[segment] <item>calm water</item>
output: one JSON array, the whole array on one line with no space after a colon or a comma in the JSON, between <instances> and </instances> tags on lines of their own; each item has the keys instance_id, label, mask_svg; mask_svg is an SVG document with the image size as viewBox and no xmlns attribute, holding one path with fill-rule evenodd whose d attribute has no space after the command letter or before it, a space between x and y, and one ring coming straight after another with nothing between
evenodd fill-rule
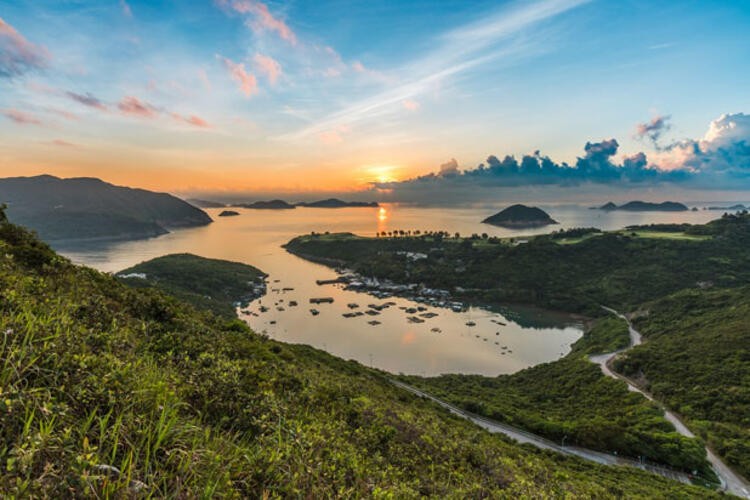
<instances>
[{"instance_id":1,"label":"calm water","mask_svg":"<svg viewBox=\"0 0 750 500\"><path fill-rule=\"evenodd\" d=\"M581 335L581 326L567 317L531 309L502 309L502 314L474 308L462 313L430 308L439 315L420 324L407 323L407 314L399 308L417 306L406 299L388 299L398 304L373 317L342 318L348 303L357 303L363 311L368 304L385 302L374 297L344 290L334 285L317 286L315 280L337 277L331 269L289 255L280 246L295 236L313 231L348 231L363 235L374 235L377 231L402 230L443 230L465 234L485 232L497 236L520 236L540 233L546 230L513 231L481 224L482 219L495 212L498 208L418 208L389 205L382 208L322 209L299 208L294 210L271 211L238 209L240 217L217 218L218 210L207 210L216 222L206 227L182 230L155 239L109 244L89 244L59 250L74 261L108 272L116 272L142 261L170 253L188 252L203 256L243 262L254 265L269 274L269 294L249 306L253 312L258 312L261 304L269 308L269 312L242 316L257 331L264 331L274 338L288 342L309 344L337 355L390 371L413 374L470 373L493 375L510 372L561 357ZM594 226L604 229L617 229L632 224L659 222L683 222L702 223L719 216L721 212L647 213L604 212L569 206L543 207L561 224L550 228ZM310 306L309 298L332 296L335 303ZM383 323L375 327L366 323L374 318ZM321 313L314 317L308 312L312 306ZM296 307L287 306L292 299L300 304ZM469 321L475 322L477 326L466 326Z\"/></svg>"}]
</instances>

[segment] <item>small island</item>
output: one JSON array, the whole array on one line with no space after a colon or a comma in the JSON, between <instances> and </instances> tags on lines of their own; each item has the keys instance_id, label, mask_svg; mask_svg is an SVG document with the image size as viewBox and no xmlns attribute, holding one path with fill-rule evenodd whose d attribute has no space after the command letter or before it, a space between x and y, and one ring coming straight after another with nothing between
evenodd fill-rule
<instances>
[{"instance_id":1,"label":"small island","mask_svg":"<svg viewBox=\"0 0 750 500\"><path fill-rule=\"evenodd\" d=\"M363 202L357 201L349 202L338 199L332 198L331 199L321 200L313 202L301 202L296 205L311 208L364 208L369 207L376 208L380 205L376 202Z\"/></svg>"},{"instance_id":2,"label":"small island","mask_svg":"<svg viewBox=\"0 0 750 500\"><path fill-rule=\"evenodd\" d=\"M229 217L236 216L240 215L239 212L231 210L224 210L217 216L222 217Z\"/></svg>"},{"instance_id":3,"label":"small island","mask_svg":"<svg viewBox=\"0 0 750 500\"><path fill-rule=\"evenodd\" d=\"M720 211L739 211L746 210L749 208L742 204L737 204L728 207L714 206L706 207L705 210Z\"/></svg>"},{"instance_id":4,"label":"small island","mask_svg":"<svg viewBox=\"0 0 750 500\"><path fill-rule=\"evenodd\" d=\"M482 222L493 225L507 228L516 229L536 228L559 223L553 219L544 211L536 207L529 207L521 204L517 204L506 208L498 213L483 220Z\"/></svg>"},{"instance_id":5,"label":"small island","mask_svg":"<svg viewBox=\"0 0 750 500\"><path fill-rule=\"evenodd\" d=\"M273 210L277 210L294 209L295 206L283 200L275 199L276 200L264 201L257 201L252 203L246 204L239 204L235 206L243 208L252 209Z\"/></svg>"},{"instance_id":6,"label":"small island","mask_svg":"<svg viewBox=\"0 0 750 500\"><path fill-rule=\"evenodd\" d=\"M601 210L608 211L632 211L636 212L641 211L647 212L648 211L652 212L657 211L668 212L687 211L690 209L685 205L678 202L667 201L660 203L637 201L632 201L619 206L610 201L598 208Z\"/></svg>"}]
</instances>

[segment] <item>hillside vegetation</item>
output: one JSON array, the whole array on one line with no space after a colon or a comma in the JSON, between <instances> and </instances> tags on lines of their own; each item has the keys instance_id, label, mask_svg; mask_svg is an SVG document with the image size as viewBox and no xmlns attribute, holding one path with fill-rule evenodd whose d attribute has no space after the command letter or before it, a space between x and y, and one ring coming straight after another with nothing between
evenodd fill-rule
<instances>
[{"instance_id":1,"label":"hillside vegetation","mask_svg":"<svg viewBox=\"0 0 750 500\"><path fill-rule=\"evenodd\" d=\"M604 467L519 446L484 431L392 386L378 373L305 346L285 345L252 333L241 321L221 319L150 289L131 289L106 274L71 265L26 231L5 221L0 211L0 448L0 493L6 497L104 497L355 498L451 498L638 497L706 498L710 491L678 484L634 469Z\"/></svg>"},{"instance_id":2,"label":"hillside vegetation","mask_svg":"<svg viewBox=\"0 0 750 500\"><path fill-rule=\"evenodd\" d=\"M265 292L264 273L256 268L247 264L217 259L211 259L190 254L170 254L141 263L116 273L119 280L133 287L156 287L197 307L208 309L221 316L228 318L236 318L236 304L248 302Z\"/></svg>"},{"instance_id":3,"label":"hillside vegetation","mask_svg":"<svg viewBox=\"0 0 750 500\"><path fill-rule=\"evenodd\" d=\"M639 382L657 397L687 419L691 429L697 431L717 453L724 457L745 477L750 477L750 321L750 287L727 290L687 290L646 305L642 309L647 313L636 320L636 325L645 336L646 342L615 362L616 369Z\"/></svg>"},{"instance_id":4,"label":"hillside vegetation","mask_svg":"<svg viewBox=\"0 0 750 500\"><path fill-rule=\"evenodd\" d=\"M681 437L664 418L661 409L638 393L629 392L624 382L604 376L599 366L589 361L586 355L616 350L630 344L627 324L618 318L607 317L594 324L574 346L572 352L563 359L529 368L513 374L494 377L454 374L431 378L405 377L407 382L472 412L531 431L556 441L636 458L640 457L686 471L701 470L709 479L713 479L701 441Z\"/></svg>"}]
</instances>

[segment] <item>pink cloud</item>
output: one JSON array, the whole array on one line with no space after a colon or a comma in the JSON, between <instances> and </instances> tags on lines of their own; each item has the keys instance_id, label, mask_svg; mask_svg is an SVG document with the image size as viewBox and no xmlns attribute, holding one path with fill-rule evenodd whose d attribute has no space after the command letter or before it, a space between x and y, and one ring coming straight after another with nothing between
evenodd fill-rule
<instances>
[{"instance_id":1,"label":"pink cloud","mask_svg":"<svg viewBox=\"0 0 750 500\"><path fill-rule=\"evenodd\" d=\"M255 64L260 72L264 74L272 85L274 86L282 72L280 64L276 60L271 57L260 54L256 54L254 58Z\"/></svg>"},{"instance_id":2,"label":"pink cloud","mask_svg":"<svg viewBox=\"0 0 750 500\"><path fill-rule=\"evenodd\" d=\"M157 109L152 105L133 96L127 96L122 98L118 104L118 108L124 115L135 116L143 118L155 118L157 114Z\"/></svg>"},{"instance_id":3,"label":"pink cloud","mask_svg":"<svg viewBox=\"0 0 750 500\"><path fill-rule=\"evenodd\" d=\"M409 111L417 111L420 107L420 103L414 100L409 99L405 99L407 100L402 101L402 104L405 109Z\"/></svg>"},{"instance_id":4,"label":"pink cloud","mask_svg":"<svg viewBox=\"0 0 750 500\"><path fill-rule=\"evenodd\" d=\"M50 144L61 147L70 148L76 148L80 147L76 144L71 143L63 140L58 139L51 141L51 143Z\"/></svg>"},{"instance_id":5,"label":"pink cloud","mask_svg":"<svg viewBox=\"0 0 750 500\"><path fill-rule=\"evenodd\" d=\"M31 70L43 68L47 64L49 57L46 49L29 42L10 25L0 18L0 77L9 78L19 76Z\"/></svg>"},{"instance_id":6,"label":"pink cloud","mask_svg":"<svg viewBox=\"0 0 750 500\"><path fill-rule=\"evenodd\" d=\"M230 2L229 0L219 0L218 3L223 6L228 7L237 12L243 14L250 14L254 16L254 21L248 22L248 26L255 31L266 30L275 32L283 39L287 41L292 45L296 45L297 41L296 35L284 21L274 16L269 10L266 4L256 0L234 0Z\"/></svg>"},{"instance_id":7,"label":"pink cloud","mask_svg":"<svg viewBox=\"0 0 750 500\"><path fill-rule=\"evenodd\" d=\"M344 134L348 133L351 129L347 126L339 126L335 128L330 130L324 131L318 134L318 139L324 144L328 145L332 145L340 143L344 141Z\"/></svg>"},{"instance_id":8,"label":"pink cloud","mask_svg":"<svg viewBox=\"0 0 750 500\"><path fill-rule=\"evenodd\" d=\"M42 121L30 114L19 110L10 108L11 109L3 109L0 113L15 123L21 125L35 125L39 126L43 125Z\"/></svg>"},{"instance_id":9,"label":"pink cloud","mask_svg":"<svg viewBox=\"0 0 750 500\"><path fill-rule=\"evenodd\" d=\"M69 98L85 106L101 110L102 111L106 111L108 108L101 100L89 93L83 94L79 94L69 91L64 94Z\"/></svg>"},{"instance_id":10,"label":"pink cloud","mask_svg":"<svg viewBox=\"0 0 750 500\"><path fill-rule=\"evenodd\" d=\"M248 97L250 97L257 92L257 80L254 75L247 72L243 63L236 63L231 60L230 59L218 56L223 63L233 79L238 83L243 93Z\"/></svg>"},{"instance_id":11,"label":"pink cloud","mask_svg":"<svg viewBox=\"0 0 750 500\"><path fill-rule=\"evenodd\" d=\"M175 113L171 113L172 118L177 121L185 123L195 127L202 128L210 128L209 122L200 117L195 115L185 116Z\"/></svg>"}]
</instances>

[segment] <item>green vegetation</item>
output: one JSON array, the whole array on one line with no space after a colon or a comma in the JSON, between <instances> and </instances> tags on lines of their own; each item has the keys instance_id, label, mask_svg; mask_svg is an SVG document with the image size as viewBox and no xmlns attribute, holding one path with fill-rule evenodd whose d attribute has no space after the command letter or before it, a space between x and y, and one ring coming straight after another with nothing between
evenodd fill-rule
<instances>
[{"instance_id":1,"label":"green vegetation","mask_svg":"<svg viewBox=\"0 0 750 500\"><path fill-rule=\"evenodd\" d=\"M602 374L600 367L587 359L588 354L608 352L630 345L627 324L619 318L608 317L597 321L573 347L572 353L560 360L532 367L511 375L503 375L494 378L470 375L446 375L433 378L405 377L405 381L469 411L534 432L553 440L632 457L642 456L649 460L687 471L700 470L709 478L714 479L706 459L703 445L700 441L680 436L664 418L661 410L640 394L628 391L624 382L612 379Z\"/></svg>"},{"instance_id":2,"label":"green vegetation","mask_svg":"<svg viewBox=\"0 0 750 500\"><path fill-rule=\"evenodd\" d=\"M549 214L537 207L530 207L520 204L516 204L508 207L497 213L483 220L482 222L496 226L512 228L529 228L540 227L558 223L550 217Z\"/></svg>"},{"instance_id":3,"label":"green vegetation","mask_svg":"<svg viewBox=\"0 0 750 500\"><path fill-rule=\"evenodd\" d=\"M476 245L473 239L447 238L441 233L393 238L344 238L307 236L295 239L287 244L287 249L306 258L326 259L342 263L364 275L452 290L461 286L465 299L481 302L506 302L529 303L548 308L597 316L602 315L601 303L620 310L630 310L645 302L685 289L707 283L727 287L750 283L750 254L745 250L750 243L750 214L729 215L705 225L677 225L683 234L702 237L696 239L631 237L629 233L645 231L676 233L671 226L640 226L631 228L625 233L613 232L587 238L574 245L560 245L554 235L536 237L523 244L512 245L487 239ZM429 257L415 262L398 253L406 251L425 253Z\"/></svg>"},{"instance_id":4,"label":"green vegetation","mask_svg":"<svg viewBox=\"0 0 750 500\"><path fill-rule=\"evenodd\" d=\"M145 238L167 233L173 228L201 226L211 223L211 218L202 210L168 194L116 186L94 178L81 178L63 179L47 175L32 177L21 177L0 179L0 203L6 203L8 215L15 222L36 231L45 241L61 241L87 239Z\"/></svg>"},{"instance_id":5,"label":"green vegetation","mask_svg":"<svg viewBox=\"0 0 750 500\"><path fill-rule=\"evenodd\" d=\"M225 320L190 307L153 289L133 289L104 274L68 263L23 229L6 223L0 210L0 467L0 493L5 497L183 497L278 498L283 497L470 498L573 497L594 498L629 497L705 498L713 493L632 469L602 466L513 444L392 386L381 374L306 346L282 344L255 334L237 320Z\"/></svg>"},{"instance_id":6,"label":"green vegetation","mask_svg":"<svg viewBox=\"0 0 750 500\"><path fill-rule=\"evenodd\" d=\"M235 304L246 302L263 293L264 289L263 280L265 274L253 267L242 263L206 258L190 254L172 254L150 260L119 272L117 275L120 280L133 287L156 287L197 307L207 309L226 318L236 318ZM134 274L143 274L145 278L129 276Z\"/></svg>"},{"instance_id":7,"label":"green vegetation","mask_svg":"<svg viewBox=\"0 0 750 500\"><path fill-rule=\"evenodd\" d=\"M726 290L686 290L642 307L648 314L636 319L636 325L648 341L629 352L624 358L616 360L615 369L640 382L644 387L686 419L691 429L697 431L718 454L722 456L746 477L750 477L750 322L750 287Z\"/></svg>"}]
</instances>

